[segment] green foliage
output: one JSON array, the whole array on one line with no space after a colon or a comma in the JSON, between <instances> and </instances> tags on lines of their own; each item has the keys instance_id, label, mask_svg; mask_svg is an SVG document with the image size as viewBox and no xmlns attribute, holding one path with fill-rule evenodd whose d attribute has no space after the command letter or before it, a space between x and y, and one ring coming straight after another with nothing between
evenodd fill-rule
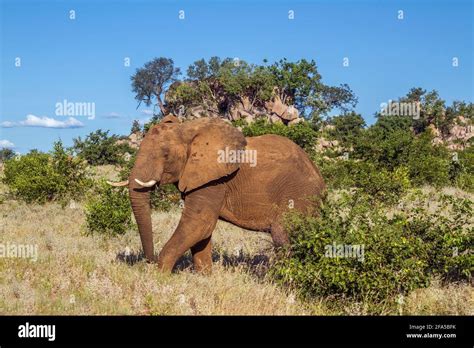
<instances>
[{"instance_id":1,"label":"green foliage","mask_svg":"<svg viewBox=\"0 0 474 348\"><path fill-rule=\"evenodd\" d=\"M207 63L204 58L196 61L188 67L187 72L189 79L194 80L203 80L217 76L221 67L222 63L219 57L214 56L210 58Z\"/></svg>"},{"instance_id":2,"label":"green foliage","mask_svg":"<svg viewBox=\"0 0 474 348\"><path fill-rule=\"evenodd\" d=\"M427 286L432 276L440 276L446 279L470 279L474 259L468 248L473 246L472 216L469 212L472 207L472 201L454 197L442 197L441 207L431 213L423 206L428 197L421 197L419 193L411 197L408 204L401 206L391 217L365 193L359 192L354 194L340 193L327 201L323 206L319 216L314 217L291 213L287 218L287 228L290 232L291 247L289 256L278 260L275 265L272 274L278 281L296 288L305 296L333 296L340 299L346 298L373 304L385 303L392 304L398 295L404 295L417 288ZM363 247L358 253L340 254L340 246ZM331 254L332 246L336 246L336 254ZM372 306L372 311L378 312L380 307Z\"/></svg>"},{"instance_id":3,"label":"green foliage","mask_svg":"<svg viewBox=\"0 0 474 348\"><path fill-rule=\"evenodd\" d=\"M395 127L391 129L385 127L378 124L375 125L364 131L360 135L354 142L354 153L350 155L357 159L371 162L380 167L392 170L398 166L406 163L410 152L409 149L414 140L414 136L411 131Z\"/></svg>"},{"instance_id":4,"label":"green foliage","mask_svg":"<svg viewBox=\"0 0 474 348\"><path fill-rule=\"evenodd\" d=\"M192 105L201 101L201 97L200 90L194 86L190 84L184 83L180 83L182 84L177 85L175 89L169 94L168 102L171 102L175 100L181 105L185 105L187 106Z\"/></svg>"},{"instance_id":5,"label":"green foliage","mask_svg":"<svg viewBox=\"0 0 474 348\"><path fill-rule=\"evenodd\" d=\"M329 132L331 137L339 141L341 145L347 148L353 146L356 140L360 135L366 124L364 120L361 115L354 112L334 117L331 118L329 123L335 127Z\"/></svg>"},{"instance_id":6,"label":"green foliage","mask_svg":"<svg viewBox=\"0 0 474 348\"><path fill-rule=\"evenodd\" d=\"M159 124L161 117L158 115L153 115L149 122L145 124L144 123L143 131L145 135L153 125Z\"/></svg>"},{"instance_id":7,"label":"green foliage","mask_svg":"<svg viewBox=\"0 0 474 348\"><path fill-rule=\"evenodd\" d=\"M8 148L4 148L0 149L0 162L4 162L15 157L15 152L12 150Z\"/></svg>"},{"instance_id":8,"label":"green foliage","mask_svg":"<svg viewBox=\"0 0 474 348\"><path fill-rule=\"evenodd\" d=\"M139 132L141 132L141 128L140 124L138 120L134 120L132 124L131 133L131 134Z\"/></svg>"},{"instance_id":9,"label":"green foliage","mask_svg":"<svg viewBox=\"0 0 474 348\"><path fill-rule=\"evenodd\" d=\"M296 62L290 62L285 58L271 65L269 69L275 77L276 84L281 94L281 100L287 100L292 103L303 113L306 109L310 109L310 113L325 114L333 108L339 108L346 112L350 106L354 107L357 103L357 99L349 87L345 84L338 87L324 85L321 81L321 75L318 73L316 64L314 60L309 61L302 59Z\"/></svg>"},{"instance_id":10,"label":"green foliage","mask_svg":"<svg viewBox=\"0 0 474 348\"><path fill-rule=\"evenodd\" d=\"M79 158L73 157L71 151L65 149L60 141L54 143L54 149L50 154L33 151L17 159L11 159L6 161L3 181L7 185L14 196L29 203L34 202L41 203L54 200L65 202L69 199L73 198L75 199L80 198L91 185L91 180L87 174L87 165Z\"/></svg>"},{"instance_id":11,"label":"green foliage","mask_svg":"<svg viewBox=\"0 0 474 348\"><path fill-rule=\"evenodd\" d=\"M317 137L317 133L308 122L303 122L288 126L276 123L271 124L265 118L260 118L251 124L243 126L242 131L245 136L258 136L266 134L274 134L286 137L290 139L304 149L310 152ZM236 126L241 124L235 123Z\"/></svg>"},{"instance_id":12,"label":"green foliage","mask_svg":"<svg viewBox=\"0 0 474 348\"><path fill-rule=\"evenodd\" d=\"M230 110L233 105L246 99L254 106L262 106L277 93L282 100L287 103L293 103L304 115L308 110L313 113L324 114L334 108L346 110L351 106L355 106L357 100L347 85L342 85L338 87L328 86L323 84L314 61L301 60L296 62L290 62L284 59L269 66L249 64L243 60L236 61L230 58L221 59L213 56L207 63L203 58L191 64L187 70L188 79L177 85L172 85L167 94L167 103L170 108L177 109L180 105L189 106L200 104L214 104L224 113Z\"/></svg>"},{"instance_id":13,"label":"green foliage","mask_svg":"<svg viewBox=\"0 0 474 348\"><path fill-rule=\"evenodd\" d=\"M456 156L451 163L451 167L450 174L451 180L455 182L458 187L462 189L470 192L474 192L474 148L472 145L464 150L453 154Z\"/></svg>"},{"instance_id":14,"label":"green foliage","mask_svg":"<svg viewBox=\"0 0 474 348\"><path fill-rule=\"evenodd\" d=\"M452 170L451 158L446 148L442 145L432 145L433 134L428 130L415 136L405 122L402 117L396 117L392 119L389 117L383 117L373 126L361 132L359 136L354 139L353 145L354 150L351 154L352 158L372 163L376 166L378 170L387 170L392 171L401 166L405 166L408 168L410 180L416 186L427 184L441 186L449 184Z\"/></svg>"},{"instance_id":15,"label":"green foliage","mask_svg":"<svg viewBox=\"0 0 474 348\"><path fill-rule=\"evenodd\" d=\"M432 136L429 132L425 132L414 139L412 143L407 148L407 165L409 169L411 181L416 185L430 184L439 187L450 183L450 169L451 159L448 152L445 147L432 145Z\"/></svg>"},{"instance_id":16,"label":"green foliage","mask_svg":"<svg viewBox=\"0 0 474 348\"><path fill-rule=\"evenodd\" d=\"M149 107L155 99L163 115L166 113L160 96L164 93L167 86L176 81L181 72L179 68L175 68L173 60L168 58L161 57L159 58L155 58L151 61L146 63L143 68L137 69L135 74L131 77L132 85L132 90L135 94L135 98L139 103L144 102Z\"/></svg>"},{"instance_id":17,"label":"green foliage","mask_svg":"<svg viewBox=\"0 0 474 348\"><path fill-rule=\"evenodd\" d=\"M132 212L127 188L115 188L110 186L102 179L98 184L94 194L91 194L85 206L86 224L88 232L93 233L100 233L112 235L125 233L132 225Z\"/></svg>"},{"instance_id":18,"label":"green foliage","mask_svg":"<svg viewBox=\"0 0 474 348\"><path fill-rule=\"evenodd\" d=\"M117 145L117 142L120 138L116 135L109 136L109 131L103 131L99 129L98 131L92 132L83 140L79 137L74 139L74 143L73 148L77 155L87 161L91 165L118 164L124 164L123 155L127 152L131 154L135 151L125 143Z\"/></svg>"},{"instance_id":19,"label":"green foliage","mask_svg":"<svg viewBox=\"0 0 474 348\"><path fill-rule=\"evenodd\" d=\"M392 204L411 187L408 168L401 166L392 171L382 168L377 168L373 163L364 161L346 160L323 160L319 159L318 163L325 181L330 187L340 189L355 188L369 195L373 200L383 202L386 204Z\"/></svg>"}]
</instances>

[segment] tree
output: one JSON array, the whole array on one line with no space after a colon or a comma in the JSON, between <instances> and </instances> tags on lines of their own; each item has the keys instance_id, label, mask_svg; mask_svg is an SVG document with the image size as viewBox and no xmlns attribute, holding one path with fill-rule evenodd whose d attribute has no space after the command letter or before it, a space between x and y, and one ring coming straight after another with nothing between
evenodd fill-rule
<instances>
[{"instance_id":1,"label":"tree","mask_svg":"<svg viewBox=\"0 0 474 348\"><path fill-rule=\"evenodd\" d=\"M135 94L135 99L139 101L139 106L142 101L148 106L152 105L153 99L156 99L156 103L159 107L162 115L166 115L167 111L162 101L161 96L169 85L177 80L177 79L180 74L180 69L174 67L173 59L161 57L146 63L143 68L139 68L131 78L132 84L132 89Z\"/></svg>"},{"instance_id":2,"label":"tree","mask_svg":"<svg viewBox=\"0 0 474 348\"><path fill-rule=\"evenodd\" d=\"M432 124L439 128L445 128L446 112L445 101L439 98L439 93L435 90L428 92L419 87L417 88L412 88L406 96L400 99L400 102L418 102L420 110L420 117L413 120L413 128L417 134L424 132L427 127Z\"/></svg>"},{"instance_id":3,"label":"tree","mask_svg":"<svg viewBox=\"0 0 474 348\"><path fill-rule=\"evenodd\" d=\"M1 149L0 150L0 161L3 162L4 162L15 157L15 152L12 150L8 148L3 148Z\"/></svg>"},{"instance_id":4,"label":"tree","mask_svg":"<svg viewBox=\"0 0 474 348\"><path fill-rule=\"evenodd\" d=\"M77 155L85 160L92 165L117 164L121 164L123 160L122 155L126 152L133 153L133 150L125 143L118 145L117 142L119 139L117 135L113 135L109 136L109 131L103 131L99 129L98 131L92 132L86 137L84 141L80 137L73 139L74 143L73 148Z\"/></svg>"},{"instance_id":5,"label":"tree","mask_svg":"<svg viewBox=\"0 0 474 348\"><path fill-rule=\"evenodd\" d=\"M304 59L296 62L290 62L285 58L268 67L274 76L279 91L280 97L284 103L290 104L294 104L303 115L307 111L314 117L324 114L334 108L338 108L345 112L357 104L357 99L348 85L344 84L338 87L325 85L321 81L321 75L318 73L316 64L314 60L308 61Z\"/></svg>"},{"instance_id":6,"label":"tree","mask_svg":"<svg viewBox=\"0 0 474 348\"><path fill-rule=\"evenodd\" d=\"M131 133L131 134L139 132L141 132L141 127L138 120L134 120L132 124Z\"/></svg>"},{"instance_id":7,"label":"tree","mask_svg":"<svg viewBox=\"0 0 474 348\"><path fill-rule=\"evenodd\" d=\"M186 107L197 105L207 105L221 113L227 113L237 102L250 107L256 106L261 107L277 93L282 101L288 105L293 104L303 115L312 116L317 119L336 107L346 113L357 104L357 99L348 85L330 86L323 84L314 61L301 60L296 62L290 62L285 59L271 65L258 65L250 64L242 60L236 61L231 58L221 59L217 57L213 57L208 60L202 59L196 61L187 68L187 80L170 86L166 96L166 104L171 110L175 110L182 105Z\"/></svg>"},{"instance_id":8,"label":"tree","mask_svg":"<svg viewBox=\"0 0 474 348\"><path fill-rule=\"evenodd\" d=\"M333 137L341 142L343 146L349 147L353 145L359 135L366 125L365 121L360 114L354 112L350 112L350 113L337 116L330 118L330 122L335 128L329 132Z\"/></svg>"},{"instance_id":9,"label":"tree","mask_svg":"<svg viewBox=\"0 0 474 348\"><path fill-rule=\"evenodd\" d=\"M143 129L144 134L146 134L153 125L159 124L160 120L161 119L157 116L159 115L153 115L149 122L144 124Z\"/></svg>"}]
</instances>

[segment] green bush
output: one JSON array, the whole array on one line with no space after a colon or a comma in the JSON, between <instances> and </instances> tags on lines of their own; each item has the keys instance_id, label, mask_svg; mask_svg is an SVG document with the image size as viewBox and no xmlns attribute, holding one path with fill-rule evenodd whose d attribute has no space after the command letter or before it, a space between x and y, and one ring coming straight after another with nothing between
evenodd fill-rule
<instances>
[{"instance_id":1,"label":"green bush","mask_svg":"<svg viewBox=\"0 0 474 348\"><path fill-rule=\"evenodd\" d=\"M127 152L132 154L136 151L131 148L125 143L117 144L117 142L120 138L116 135L108 135L109 131L103 131L99 129L98 131L92 132L83 140L79 137L75 139L73 148L77 155L83 158L91 165L120 164L124 164L124 154Z\"/></svg>"},{"instance_id":2,"label":"green bush","mask_svg":"<svg viewBox=\"0 0 474 348\"><path fill-rule=\"evenodd\" d=\"M415 138L407 149L407 165L409 169L412 182L416 185L430 184L439 187L450 183L450 178L451 158L447 150L444 146L438 145L439 146L432 145L433 136L430 132L426 132Z\"/></svg>"},{"instance_id":3,"label":"green bush","mask_svg":"<svg viewBox=\"0 0 474 348\"><path fill-rule=\"evenodd\" d=\"M420 194L413 195L408 203L391 216L364 193L339 193L325 203L318 217L309 217L294 213L288 215L286 224L289 231L291 243L289 257L281 258L274 264L271 274L280 282L296 289L304 296L332 296L337 299L350 299L370 304L371 311L375 312L380 311L381 303L393 305L397 296L406 294L412 290L429 285L431 277L435 275L448 279L470 279L473 265L472 247L473 243L472 226L472 201L454 197L444 198L439 208L430 213L423 204L428 200ZM360 246L359 253L347 254L343 257L330 257L331 246ZM450 210L443 214L442 209Z\"/></svg>"},{"instance_id":4,"label":"green bush","mask_svg":"<svg viewBox=\"0 0 474 348\"><path fill-rule=\"evenodd\" d=\"M272 124L268 122L265 118L258 118L256 121L249 125L243 126L242 131L245 136L258 136L266 134L274 134L286 137L290 139L304 149L310 152L317 138L317 133L308 122L303 122L288 126L276 123Z\"/></svg>"},{"instance_id":5,"label":"green bush","mask_svg":"<svg viewBox=\"0 0 474 348\"><path fill-rule=\"evenodd\" d=\"M0 149L0 162L4 162L15 157L15 152L12 150L8 148L4 148Z\"/></svg>"},{"instance_id":6,"label":"green bush","mask_svg":"<svg viewBox=\"0 0 474 348\"><path fill-rule=\"evenodd\" d=\"M71 151L65 149L60 141L54 143L54 150L50 153L42 153L37 151L33 151L17 159L10 159L5 162L5 166L3 182L9 187L11 193L16 197L29 203L34 202L41 203L54 200L65 202L69 199L77 199L81 197L91 185L92 182L87 173L87 166L81 159L72 156Z\"/></svg>"},{"instance_id":7,"label":"green bush","mask_svg":"<svg viewBox=\"0 0 474 348\"><path fill-rule=\"evenodd\" d=\"M356 188L365 193L371 196L372 200L383 202L387 204L393 203L411 187L408 168L403 166L398 167L394 171L390 171L384 168L378 168L374 163L363 161L335 159L331 160L324 160L318 159L319 166L328 186L333 188L344 189Z\"/></svg>"},{"instance_id":8,"label":"green bush","mask_svg":"<svg viewBox=\"0 0 474 348\"><path fill-rule=\"evenodd\" d=\"M457 153L458 159L452 161L450 174L452 179L457 187L470 192L474 192L474 147L472 144L464 150Z\"/></svg>"},{"instance_id":9,"label":"green bush","mask_svg":"<svg viewBox=\"0 0 474 348\"><path fill-rule=\"evenodd\" d=\"M108 234L124 234L132 225L132 211L128 195L128 190L125 188L115 188L110 186L102 179L98 184L97 188L93 194L91 194L85 206L86 224L87 230L92 233L94 232Z\"/></svg>"},{"instance_id":10,"label":"green bush","mask_svg":"<svg viewBox=\"0 0 474 348\"><path fill-rule=\"evenodd\" d=\"M349 148L354 145L355 141L360 135L366 125L365 121L360 114L356 114L355 112L351 112L346 114L338 116L332 117L329 122L334 128L328 131L330 137L340 142L343 147Z\"/></svg>"}]
</instances>

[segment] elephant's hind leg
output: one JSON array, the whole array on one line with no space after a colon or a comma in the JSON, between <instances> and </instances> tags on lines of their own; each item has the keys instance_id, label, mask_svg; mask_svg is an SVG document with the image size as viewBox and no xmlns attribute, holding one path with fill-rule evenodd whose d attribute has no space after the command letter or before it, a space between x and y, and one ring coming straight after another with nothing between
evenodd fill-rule
<instances>
[{"instance_id":1,"label":"elephant's hind leg","mask_svg":"<svg viewBox=\"0 0 474 348\"><path fill-rule=\"evenodd\" d=\"M271 226L270 230L274 246L278 249L286 246L290 244L289 239L287 231L283 228L282 224L278 222L274 222Z\"/></svg>"},{"instance_id":2,"label":"elephant's hind leg","mask_svg":"<svg viewBox=\"0 0 474 348\"><path fill-rule=\"evenodd\" d=\"M198 272L209 274L211 273L212 265L212 256L211 235L196 244L191 248L191 250L193 257L194 269Z\"/></svg>"}]
</instances>

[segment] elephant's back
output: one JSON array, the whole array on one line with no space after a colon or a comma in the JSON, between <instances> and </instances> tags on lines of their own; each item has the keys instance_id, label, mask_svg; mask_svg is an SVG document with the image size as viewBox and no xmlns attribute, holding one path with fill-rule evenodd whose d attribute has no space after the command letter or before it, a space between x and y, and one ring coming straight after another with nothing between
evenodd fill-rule
<instances>
[{"instance_id":1,"label":"elephant's back","mask_svg":"<svg viewBox=\"0 0 474 348\"><path fill-rule=\"evenodd\" d=\"M304 150L288 138L277 135L268 134L256 137L246 137L247 143L246 150L256 150L257 166L254 167L260 166L259 170L263 176L265 172L274 172L277 174L292 173L296 179L303 175L308 179L322 179L321 175L318 169L311 160Z\"/></svg>"},{"instance_id":2,"label":"elephant's back","mask_svg":"<svg viewBox=\"0 0 474 348\"><path fill-rule=\"evenodd\" d=\"M287 138L276 135L265 135L256 137L248 137L246 149L249 158L254 158L253 162L242 163L234 179L229 182L229 194L226 198L226 210L233 219L238 219L248 228L260 230L268 228L280 213L293 205L296 209L303 210L309 206L308 198L315 196L321 197L326 189L323 178L317 168L310 159L304 150Z\"/></svg>"}]
</instances>

